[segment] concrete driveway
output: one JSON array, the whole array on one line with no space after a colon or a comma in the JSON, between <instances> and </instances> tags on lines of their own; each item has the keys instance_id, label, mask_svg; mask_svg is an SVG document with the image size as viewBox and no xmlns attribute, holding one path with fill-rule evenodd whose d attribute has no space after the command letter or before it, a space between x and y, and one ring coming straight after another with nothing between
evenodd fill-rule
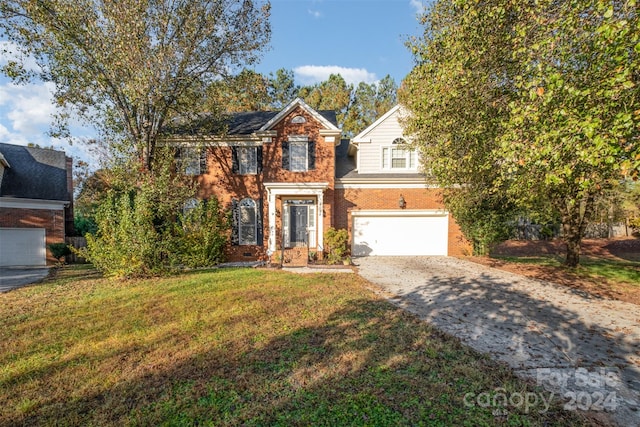
<instances>
[{"instance_id":1,"label":"concrete driveway","mask_svg":"<svg viewBox=\"0 0 640 427\"><path fill-rule=\"evenodd\" d=\"M0 293L7 292L14 289L34 283L39 282L47 276L49 271L49 267L0 267Z\"/></svg>"},{"instance_id":2,"label":"concrete driveway","mask_svg":"<svg viewBox=\"0 0 640 427\"><path fill-rule=\"evenodd\" d=\"M640 307L627 303L596 298L552 283L540 281L454 258L442 257L365 257L356 259L360 275L390 293L389 300L459 339L472 347L510 365L518 375L531 378L550 392L566 400L565 409L607 411L619 426L640 426Z\"/></svg>"}]
</instances>

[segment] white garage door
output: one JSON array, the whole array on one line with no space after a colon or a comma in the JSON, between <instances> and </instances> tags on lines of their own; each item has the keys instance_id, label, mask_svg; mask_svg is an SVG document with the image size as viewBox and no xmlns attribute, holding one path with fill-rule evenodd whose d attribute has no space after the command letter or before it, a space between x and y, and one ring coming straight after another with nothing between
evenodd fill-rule
<instances>
[{"instance_id":1,"label":"white garage door","mask_svg":"<svg viewBox=\"0 0 640 427\"><path fill-rule=\"evenodd\" d=\"M353 213L353 240L352 255L356 256L377 255L447 255L448 249L448 215L439 211L435 212L415 211L397 211L375 212L360 211Z\"/></svg>"},{"instance_id":2,"label":"white garage door","mask_svg":"<svg viewBox=\"0 0 640 427\"><path fill-rule=\"evenodd\" d=\"M45 228L0 228L0 266L42 266L46 265Z\"/></svg>"}]
</instances>

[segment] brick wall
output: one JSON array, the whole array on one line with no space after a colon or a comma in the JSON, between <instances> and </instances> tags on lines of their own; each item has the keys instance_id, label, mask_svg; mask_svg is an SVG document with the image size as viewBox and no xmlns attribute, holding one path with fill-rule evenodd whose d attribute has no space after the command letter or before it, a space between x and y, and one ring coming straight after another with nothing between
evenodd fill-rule
<instances>
[{"instance_id":1,"label":"brick wall","mask_svg":"<svg viewBox=\"0 0 640 427\"><path fill-rule=\"evenodd\" d=\"M262 246L228 246L227 256L230 261L255 260L263 260L267 259L269 221L268 214L268 196L264 186L264 182L328 182L329 186L324 195L324 225L325 229L332 225L334 197L335 163L335 147L333 143L327 143L320 134L321 124L302 108L296 108L273 128L277 133L270 143L263 144L262 162L263 168L262 174L242 175L232 173L232 147L209 147L207 159L208 172L198 177L199 189L198 198L208 198L215 194L224 209L230 209L232 200L249 197L255 200L263 199L263 232L264 240ZM307 172L293 172L282 169L282 143L290 135L304 135L315 141L315 169ZM290 122L293 117L302 115L306 119L306 123L294 124ZM277 228L280 235L280 219L277 218ZM277 236L279 243L281 237Z\"/></svg>"},{"instance_id":2,"label":"brick wall","mask_svg":"<svg viewBox=\"0 0 640 427\"><path fill-rule=\"evenodd\" d=\"M45 230L47 249L47 263L51 264L56 262L56 260L49 251L48 245L54 243L65 243L65 222L64 211L60 210L27 209L5 208L0 208L0 227L13 228L44 228Z\"/></svg>"},{"instance_id":3,"label":"brick wall","mask_svg":"<svg viewBox=\"0 0 640 427\"><path fill-rule=\"evenodd\" d=\"M444 209L441 192L439 189L426 188L394 189L374 189L348 188L348 189L335 189L335 227L347 229L351 237L352 229L351 210L365 210L386 209L395 210L399 209L399 201L401 194L406 203L405 209L409 210L436 209ZM471 254L471 247L469 243L463 236L458 225L453 217L449 215L448 244L448 255L453 256L462 256Z\"/></svg>"}]
</instances>

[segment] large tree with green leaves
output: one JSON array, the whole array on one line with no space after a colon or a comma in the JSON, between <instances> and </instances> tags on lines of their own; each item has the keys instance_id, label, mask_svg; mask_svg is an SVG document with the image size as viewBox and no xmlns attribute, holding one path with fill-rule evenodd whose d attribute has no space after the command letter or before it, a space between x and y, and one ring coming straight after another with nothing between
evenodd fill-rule
<instances>
[{"instance_id":1,"label":"large tree with green leaves","mask_svg":"<svg viewBox=\"0 0 640 427\"><path fill-rule=\"evenodd\" d=\"M437 1L423 19L425 29L423 38L416 38L409 44L418 63L404 81L400 93L400 101L412 113L405 124L407 133L415 135L414 142L422 152L425 171L444 188L445 203L457 220L466 237L472 242L476 253L485 253L491 245L505 236L505 223L517 215L512 203L507 202L504 190L499 183L499 169L495 166L501 163L498 138L504 131L504 123L508 117L508 106L514 96L513 77L517 72L515 65L507 59L512 51L508 36L512 22L512 12L504 8L502 0L480 3L461 1Z\"/></svg>"},{"instance_id":2,"label":"large tree with green leaves","mask_svg":"<svg viewBox=\"0 0 640 427\"><path fill-rule=\"evenodd\" d=\"M319 110L333 110L336 112L338 124L342 126L345 120L351 101L351 95L353 88L352 84L347 84L343 77L338 74L331 74L328 79L315 85L302 87L299 92L299 96L308 104L313 108Z\"/></svg>"},{"instance_id":3,"label":"large tree with green leaves","mask_svg":"<svg viewBox=\"0 0 640 427\"><path fill-rule=\"evenodd\" d=\"M567 245L566 265L575 266L579 263L580 243L597 198L617 181L637 174L640 167L640 91L640 24L635 1L574 0L566 2L546 1L530 3L511 0L503 1L439 0L425 16L426 31L423 38L409 43L419 63L405 82L402 100L412 113L407 125L417 136L429 167L443 186L461 185L460 196L468 192L507 202L532 213L562 218L563 237Z\"/></svg>"},{"instance_id":4,"label":"large tree with green leaves","mask_svg":"<svg viewBox=\"0 0 640 427\"><path fill-rule=\"evenodd\" d=\"M8 62L4 72L15 79L40 78L55 83L55 100L60 106L69 107L125 142L120 148L139 158L145 170L152 167L159 136L172 117L197 110L199 100L210 83L240 66L253 63L270 38L269 5L247 0L199 0L155 1L133 0L111 1L71 0L0 0L0 27L5 38L14 42L26 56L35 58L42 72L31 73L18 61Z\"/></svg>"}]
</instances>

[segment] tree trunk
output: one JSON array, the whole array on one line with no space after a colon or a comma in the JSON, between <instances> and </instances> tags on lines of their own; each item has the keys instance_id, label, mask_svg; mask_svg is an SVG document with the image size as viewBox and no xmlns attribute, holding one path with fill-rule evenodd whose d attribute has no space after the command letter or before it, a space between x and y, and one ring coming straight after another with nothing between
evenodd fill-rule
<instances>
[{"instance_id":1,"label":"tree trunk","mask_svg":"<svg viewBox=\"0 0 640 427\"><path fill-rule=\"evenodd\" d=\"M592 196L589 195L580 202L567 202L562 209L562 217L563 239L566 245L567 250L565 264L567 267L574 268L579 265L581 249L581 243L586 227L588 220L591 216L594 204Z\"/></svg>"},{"instance_id":2,"label":"tree trunk","mask_svg":"<svg viewBox=\"0 0 640 427\"><path fill-rule=\"evenodd\" d=\"M575 236L571 238L565 238L566 245L567 251L566 255L565 264L568 267L574 268L579 265L581 249L581 244L582 236Z\"/></svg>"}]
</instances>

